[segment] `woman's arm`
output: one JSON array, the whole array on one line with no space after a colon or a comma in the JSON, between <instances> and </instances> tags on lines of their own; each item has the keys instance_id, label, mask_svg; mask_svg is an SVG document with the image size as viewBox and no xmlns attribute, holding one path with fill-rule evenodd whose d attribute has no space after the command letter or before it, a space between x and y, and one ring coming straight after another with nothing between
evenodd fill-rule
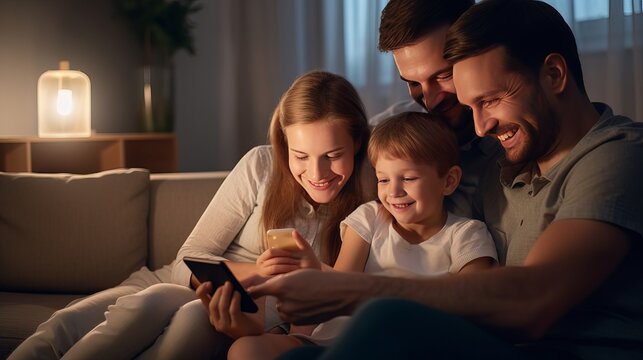
<instances>
[{"instance_id":1,"label":"woman's arm","mask_svg":"<svg viewBox=\"0 0 643 360\"><path fill-rule=\"evenodd\" d=\"M254 214L261 209L257 205L262 187L269 177L271 166L270 148L265 146L252 149L243 157L223 182L186 241L179 250L172 270L172 282L183 285L193 284L190 279L192 275L181 260L185 256L207 258L215 260L224 260L223 255L237 237L244 227L251 223L258 226L256 218L261 214ZM262 241L259 229L257 229L255 238L246 233L245 238L240 240L238 245L246 249L249 254L260 251ZM236 276L241 279L246 278L250 272L254 271L254 260L249 258L249 263L228 264Z\"/></svg>"}]
</instances>

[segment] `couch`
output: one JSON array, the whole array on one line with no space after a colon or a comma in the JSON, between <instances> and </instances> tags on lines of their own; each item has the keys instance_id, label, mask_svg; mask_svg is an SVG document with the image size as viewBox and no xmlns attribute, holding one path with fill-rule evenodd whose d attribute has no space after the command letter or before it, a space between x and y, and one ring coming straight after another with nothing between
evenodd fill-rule
<instances>
[{"instance_id":1,"label":"couch","mask_svg":"<svg viewBox=\"0 0 643 360\"><path fill-rule=\"evenodd\" d=\"M17 173L0 173L0 358L5 358L57 310L99 291L114 296L117 292L109 293L133 274L150 276L168 270L170 263L225 177L227 172L151 174L146 169L116 169L88 175Z\"/></svg>"}]
</instances>

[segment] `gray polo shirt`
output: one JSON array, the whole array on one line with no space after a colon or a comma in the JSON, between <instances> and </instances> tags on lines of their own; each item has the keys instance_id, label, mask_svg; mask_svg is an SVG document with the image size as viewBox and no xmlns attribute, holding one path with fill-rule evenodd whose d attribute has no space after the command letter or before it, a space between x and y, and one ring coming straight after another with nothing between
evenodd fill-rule
<instances>
[{"instance_id":1,"label":"gray polo shirt","mask_svg":"<svg viewBox=\"0 0 643 360\"><path fill-rule=\"evenodd\" d=\"M543 175L533 175L534 164L512 165L502 162L485 177L481 189L479 207L497 246L499 258L508 265L521 265L542 232L552 222L562 219L590 219L609 223L630 231L634 236L629 253L620 265L604 284L556 324L538 344L564 349L584 358L621 358L634 355L643 357L643 240L643 188L640 184L643 173L643 124L621 116L615 116L606 104L594 103L601 118L563 160Z\"/></svg>"}]
</instances>

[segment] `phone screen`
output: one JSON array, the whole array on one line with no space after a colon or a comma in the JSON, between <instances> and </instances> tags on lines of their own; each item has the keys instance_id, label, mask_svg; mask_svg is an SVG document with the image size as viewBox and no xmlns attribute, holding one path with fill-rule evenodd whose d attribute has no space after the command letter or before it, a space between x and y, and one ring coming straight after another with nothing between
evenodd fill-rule
<instances>
[{"instance_id":1,"label":"phone screen","mask_svg":"<svg viewBox=\"0 0 643 360\"><path fill-rule=\"evenodd\" d=\"M213 290L223 285L226 281L230 281L233 286L234 290L241 294L241 311L245 312L254 313L258 311L257 305L236 278L227 266L224 261L220 261L189 257L185 257L183 260L188 267L199 281L203 283L209 281L213 283Z\"/></svg>"}]
</instances>

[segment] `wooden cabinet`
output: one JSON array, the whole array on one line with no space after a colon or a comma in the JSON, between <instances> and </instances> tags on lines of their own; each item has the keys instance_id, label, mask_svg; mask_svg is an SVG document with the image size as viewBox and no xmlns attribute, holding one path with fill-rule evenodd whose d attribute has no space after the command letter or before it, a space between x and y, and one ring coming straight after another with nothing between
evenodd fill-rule
<instances>
[{"instance_id":1,"label":"wooden cabinet","mask_svg":"<svg viewBox=\"0 0 643 360\"><path fill-rule=\"evenodd\" d=\"M61 172L83 174L92 173L109 169L138 167L148 169L153 173L168 172L176 172L177 168L176 141L175 135L171 133L138 133L116 134L103 133L93 135L87 138L41 138L36 136L28 137L0 137L0 171L9 172L35 172L48 173Z\"/></svg>"}]
</instances>

